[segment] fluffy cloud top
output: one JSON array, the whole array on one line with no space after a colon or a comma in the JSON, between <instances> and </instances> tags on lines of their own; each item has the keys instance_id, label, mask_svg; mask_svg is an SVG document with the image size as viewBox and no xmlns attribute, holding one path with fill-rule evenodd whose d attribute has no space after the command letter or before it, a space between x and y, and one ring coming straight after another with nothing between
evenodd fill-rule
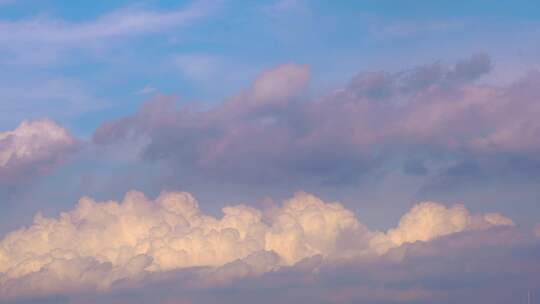
<instances>
[{"instance_id":1,"label":"fluffy cloud top","mask_svg":"<svg viewBox=\"0 0 540 304\"><path fill-rule=\"evenodd\" d=\"M372 239L372 245L376 245L378 252L384 252L393 247L408 243L413 243L417 241L428 241L438 237L468 230L481 230L496 226L513 226L514 224L511 220L497 213L491 213L475 215L471 215L464 205L455 205L449 208L438 203L430 202L424 202L416 205L406 214L401 218L397 227L389 230L384 236L379 235Z\"/></svg>"},{"instance_id":2,"label":"fluffy cloud top","mask_svg":"<svg viewBox=\"0 0 540 304\"><path fill-rule=\"evenodd\" d=\"M258 77L253 83L248 96L244 97L249 101L259 104L274 101L279 101L283 102L288 100L295 95L298 91L306 86L309 80L310 75L309 70L306 66L302 66L293 64L286 64L265 72Z\"/></svg>"},{"instance_id":3,"label":"fluffy cloud top","mask_svg":"<svg viewBox=\"0 0 540 304\"><path fill-rule=\"evenodd\" d=\"M188 192L164 192L154 200L149 200L140 192L133 191L126 194L122 202L97 202L87 197L81 199L75 209L56 218L47 218L37 215L30 227L11 232L0 243L0 296L15 297L23 295L99 289L104 290L124 281L135 281L149 274L196 267L205 267L199 275L203 281L216 282L247 276L257 275L295 264L308 258L319 256L332 260L347 258L377 257L403 244L431 240L446 235L469 230L482 230L497 226L513 225L512 221L499 214L472 215L461 205L448 208L440 204L431 202L418 204L402 218L397 228L391 229L386 233L370 230L360 223L353 213L338 203L327 203L312 195L301 192L286 200L280 208L265 217L262 211L243 205L223 207L223 216L218 218L202 213L196 201Z\"/></svg>"},{"instance_id":4,"label":"fluffy cloud top","mask_svg":"<svg viewBox=\"0 0 540 304\"><path fill-rule=\"evenodd\" d=\"M67 154L74 150L77 145L76 141L68 132L68 131L49 120L42 120L30 122L24 121L14 130L4 132L0 132L0 184L9 185L13 185L33 176L46 173L56 165L65 159Z\"/></svg>"}]
</instances>

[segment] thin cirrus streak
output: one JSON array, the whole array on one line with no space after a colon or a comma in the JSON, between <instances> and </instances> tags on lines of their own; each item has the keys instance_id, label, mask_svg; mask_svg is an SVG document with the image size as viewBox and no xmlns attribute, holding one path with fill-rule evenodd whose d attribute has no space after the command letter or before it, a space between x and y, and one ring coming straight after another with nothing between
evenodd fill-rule
<instances>
[{"instance_id":1,"label":"thin cirrus streak","mask_svg":"<svg viewBox=\"0 0 540 304\"><path fill-rule=\"evenodd\" d=\"M177 28L209 15L218 2L199 1L189 4L185 8L169 11L160 11L142 10L136 7L129 7L113 11L86 22L74 22L66 20L40 16L32 18L12 21L6 21L0 20L0 39L2 43L0 49L15 56L15 60L11 59L5 63L29 65L44 64L48 65L62 58L61 53L71 50L89 50L93 47L107 48L113 44L109 42L115 39L130 38L152 33L157 33ZM35 54L31 51L32 47L39 47L43 54Z\"/></svg>"},{"instance_id":2,"label":"thin cirrus streak","mask_svg":"<svg viewBox=\"0 0 540 304\"><path fill-rule=\"evenodd\" d=\"M313 195L299 191L280 207L268 210L260 210L244 205L227 206L222 209L224 216L219 219L201 212L195 199L187 192L163 192L154 200L147 199L141 192L132 191L127 193L122 202L109 201L97 202L88 197L82 198L74 209L55 218L46 218L37 214L32 225L9 233L0 241L0 296L8 298L32 295L58 294L92 290L106 291L119 282L137 281L151 274L198 267L214 269L206 279L204 271L198 274L199 279L212 283L234 280L248 276L257 276L296 264L308 258L320 256L329 261L344 259L378 259L394 248L419 241L425 242L458 232L487 230L494 227L515 225L511 220L498 213L472 214L462 205L446 206L433 202L419 203L403 216L396 227L384 232L370 230L361 223L352 212L336 202L325 202Z\"/></svg>"}]
</instances>

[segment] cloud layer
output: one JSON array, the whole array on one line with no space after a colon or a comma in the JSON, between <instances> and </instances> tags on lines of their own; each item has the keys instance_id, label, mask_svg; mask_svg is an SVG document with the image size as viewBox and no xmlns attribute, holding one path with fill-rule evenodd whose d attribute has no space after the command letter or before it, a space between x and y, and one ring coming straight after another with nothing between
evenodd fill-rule
<instances>
[{"instance_id":1,"label":"cloud layer","mask_svg":"<svg viewBox=\"0 0 540 304\"><path fill-rule=\"evenodd\" d=\"M136 288L159 289L160 284L179 284L184 286L167 301L180 301L185 293L191 299L200 298L202 290L217 290L248 285L260 291L261 285L279 286L285 282L311 289L327 289L318 295L327 302L353 302L367 299L377 302L426 302L445 297L444 292L430 285L430 276L459 275L452 272L451 264L470 262L471 257L489 256L493 259L477 264L479 277L491 266L508 260L514 268L526 268L516 260L538 255L535 240L518 236L512 220L498 213L472 214L462 205L446 206L437 202L420 202L403 215L396 226L385 231L371 230L339 202L326 202L311 194L300 191L277 207L260 210L247 205L225 206L222 218L204 214L191 194L183 192L164 192L154 199L148 199L140 192L130 191L121 202L98 202L88 197L82 198L74 209L55 218L46 218L38 214L31 226L7 234L0 242L0 298L15 301L61 295L83 299L97 291L97 297L126 292L131 295ZM319 183L338 184L353 182L369 172L395 170L392 166L403 166L406 174L421 175L432 169L425 163L450 160L457 166L448 168L447 175L469 170L499 170L512 173L513 164L539 164L538 125L536 118L540 111L537 104L539 75L534 71L508 86L479 85L476 80L491 69L492 63L486 55L475 55L450 67L436 63L396 73L376 72L357 74L346 87L317 100L308 100L305 94L311 76L309 66L286 64L263 72L244 90L210 109L178 108L172 98L159 95L141 107L136 114L101 125L93 135L93 144L111 146L124 159L121 149L137 147L143 160L163 162L184 175L194 174L206 178L227 179L245 184L313 180ZM0 185L15 186L53 169L77 148L78 143L65 129L48 120L21 123L15 130L0 133ZM337 291L329 289L334 279L354 280L365 273L374 277L362 283L335 285ZM423 272L421 267L433 266L438 256L443 256L443 268ZM501 251L485 252L500 242L508 242ZM512 271L509 266L494 273L495 278ZM520 280L530 282L527 270ZM406 284L400 289L391 284Z\"/></svg>"},{"instance_id":2,"label":"cloud layer","mask_svg":"<svg viewBox=\"0 0 540 304\"><path fill-rule=\"evenodd\" d=\"M424 174L430 170L424 163L440 162L447 167L441 174L451 176L470 170L471 176L494 175L503 171L512 174L524 174L515 164L527 164L530 168L538 168L540 146L540 126L536 118L540 113L538 102L540 75L533 71L508 86L479 85L475 80L490 71L492 63L486 55L478 54L449 66L435 63L395 73L381 72L362 73L353 78L347 86L320 99L308 100L303 96L310 74L307 67L293 64L282 65L264 72L246 90L210 109L176 108L171 98L158 96L144 105L135 115L101 125L94 134L94 143L111 145L124 140L144 138L148 144L143 148L142 159L154 161L164 161L186 172L250 183L308 179L325 184L339 184L356 181L368 172L389 170L393 167L403 165L407 174ZM526 174L538 177L538 172L532 169ZM449 182L447 178L438 182Z\"/></svg>"},{"instance_id":3,"label":"cloud layer","mask_svg":"<svg viewBox=\"0 0 540 304\"><path fill-rule=\"evenodd\" d=\"M31 178L38 175L46 174L57 165L63 161L65 161L67 156L77 148L77 141L70 135L68 131L49 120L31 121L23 121L16 129L4 132L0 132L0 186L14 186Z\"/></svg>"},{"instance_id":4,"label":"cloud layer","mask_svg":"<svg viewBox=\"0 0 540 304\"><path fill-rule=\"evenodd\" d=\"M299 191L279 208L260 210L244 205L224 206L222 218L216 218L200 211L197 201L187 192L164 192L154 200L149 200L140 192L133 191L126 194L122 202L97 202L87 197L81 199L75 209L56 218L45 218L38 214L30 227L11 232L0 242L0 295L11 298L24 296L102 290L107 290L123 282L135 282L153 274L185 269L194 269L193 278L199 284L219 284L249 276L257 276L296 264L305 259L320 256L327 260L358 259L375 259L400 246L418 241L430 241L439 237L465 231L480 231L499 226L514 226L513 222L500 214L487 214L471 215L461 204L449 208L439 203L427 202L418 204L402 217L398 226L386 232L372 231L359 222L353 213L336 202L327 203L312 195Z\"/></svg>"}]
</instances>

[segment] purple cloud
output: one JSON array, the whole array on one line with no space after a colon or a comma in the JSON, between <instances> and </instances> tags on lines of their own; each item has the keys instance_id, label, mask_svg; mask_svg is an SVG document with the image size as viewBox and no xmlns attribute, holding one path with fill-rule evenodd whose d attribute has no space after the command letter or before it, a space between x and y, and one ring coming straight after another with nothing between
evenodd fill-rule
<instances>
[{"instance_id":1,"label":"purple cloud","mask_svg":"<svg viewBox=\"0 0 540 304\"><path fill-rule=\"evenodd\" d=\"M26 182L33 177L46 174L68 158L67 157L78 147L77 140L72 137L69 132L50 120L40 120L42 121L23 122L15 129L10 131L0 132L0 186L11 187Z\"/></svg>"},{"instance_id":2,"label":"purple cloud","mask_svg":"<svg viewBox=\"0 0 540 304\"><path fill-rule=\"evenodd\" d=\"M193 3L182 9L167 11L144 10L137 7L127 7L98 17L97 19L85 22L72 22L61 19L48 18L42 16L26 20L0 21L0 50L14 55L7 64L47 64L54 60L58 59L60 54L70 50L91 49L101 49L111 44L112 39L133 37L139 35L164 31L179 27L205 16L214 8L214 4L203 1ZM39 46L41 50L40 54L36 54L32 50Z\"/></svg>"},{"instance_id":3,"label":"purple cloud","mask_svg":"<svg viewBox=\"0 0 540 304\"><path fill-rule=\"evenodd\" d=\"M527 162L538 162L537 154L540 150L539 125L536 118L540 113L538 104L540 75L535 71L509 85L501 86L476 84L475 80L491 70L492 63L486 55L478 54L449 67L436 63L396 73L377 72L358 74L345 88L316 100L306 100L302 95L309 78L309 71L306 67L292 64L276 67L261 74L248 89L210 109L176 108L171 97L159 96L145 104L137 114L104 124L94 133L94 143L109 145L127 139L144 138L148 143L142 154L143 159L168 163L185 173L246 182L272 182L290 179L308 179L329 184L339 184L357 180L367 173L385 171L389 160L408 163L413 160L420 164L429 159L458 162L494 162L498 159L520 158Z\"/></svg>"}]
</instances>

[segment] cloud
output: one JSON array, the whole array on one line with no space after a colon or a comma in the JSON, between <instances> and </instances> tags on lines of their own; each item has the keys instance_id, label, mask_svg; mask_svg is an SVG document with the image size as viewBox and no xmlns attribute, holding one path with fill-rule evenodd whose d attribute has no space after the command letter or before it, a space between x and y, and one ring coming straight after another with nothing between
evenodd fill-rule
<instances>
[{"instance_id":1,"label":"cloud","mask_svg":"<svg viewBox=\"0 0 540 304\"><path fill-rule=\"evenodd\" d=\"M205 16L212 6L204 1L195 2L184 9L172 10L166 12L129 8L121 9L101 16L94 20L81 22L70 22L63 20L40 16L32 18L13 21L0 21L0 48L15 57L9 59L9 63L42 63L55 58L63 51L73 49L81 49L97 47L103 47L106 42L110 42L114 39L131 37L143 34L153 33L177 27L188 23L195 19ZM33 50L37 47L41 49L41 55L34 54Z\"/></svg>"},{"instance_id":2,"label":"cloud","mask_svg":"<svg viewBox=\"0 0 540 304\"><path fill-rule=\"evenodd\" d=\"M404 98L411 98L410 94L417 94L426 90L440 88L444 89L455 88L460 85L469 83L488 73L492 68L492 63L489 57L483 53L471 55L470 58L458 61L455 65L449 67L437 62L413 68L395 73L379 72L367 72L359 74L352 79L346 89L346 92L358 98L366 97L377 100L393 97ZM436 93L441 93L438 89Z\"/></svg>"},{"instance_id":3,"label":"cloud","mask_svg":"<svg viewBox=\"0 0 540 304\"><path fill-rule=\"evenodd\" d=\"M461 30L467 26L467 22L451 20L447 21L435 20L430 21L413 21L415 22L407 21L403 22L386 24L377 22L371 26L370 33L374 38L381 39L393 39L406 38L431 35L439 33L450 32Z\"/></svg>"},{"instance_id":4,"label":"cloud","mask_svg":"<svg viewBox=\"0 0 540 304\"><path fill-rule=\"evenodd\" d=\"M155 93L157 90L156 88L151 86L147 85L140 90L135 92L138 95L143 95Z\"/></svg>"},{"instance_id":5,"label":"cloud","mask_svg":"<svg viewBox=\"0 0 540 304\"><path fill-rule=\"evenodd\" d=\"M276 18L283 17L284 15L291 14L298 16L298 14L305 14L310 12L310 9L306 1L300 0L277 0L268 5L262 6L262 12L271 17Z\"/></svg>"},{"instance_id":6,"label":"cloud","mask_svg":"<svg viewBox=\"0 0 540 304\"><path fill-rule=\"evenodd\" d=\"M0 0L0 6L8 5L14 2L13 0Z\"/></svg>"},{"instance_id":7,"label":"cloud","mask_svg":"<svg viewBox=\"0 0 540 304\"><path fill-rule=\"evenodd\" d=\"M60 163L65 161L69 154L75 150L78 144L76 140L70 135L68 131L49 120L30 121L24 121L14 130L4 132L0 132L0 185L7 186L14 186L36 176L45 174L54 168Z\"/></svg>"},{"instance_id":8,"label":"cloud","mask_svg":"<svg viewBox=\"0 0 540 304\"><path fill-rule=\"evenodd\" d=\"M38 119L42 117L52 117L56 119L61 119L85 112L104 108L106 105L105 101L96 97L80 82L72 79L48 77L32 77L26 76L23 81L17 80L16 77L6 77L0 86L0 99L7 101L0 105L0 110L4 113L0 127L10 126L26 119Z\"/></svg>"},{"instance_id":9,"label":"cloud","mask_svg":"<svg viewBox=\"0 0 540 304\"><path fill-rule=\"evenodd\" d=\"M220 69L222 64L220 56L209 54L178 54L173 57L172 61L175 66L177 66L184 75L192 79L200 81L205 81L215 74Z\"/></svg>"},{"instance_id":10,"label":"cloud","mask_svg":"<svg viewBox=\"0 0 540 304\"><path fill-rule=\"evenodd\" d=\"M382 250L388 250L386 246L394 247L399 246L405 243L413 243L417 241L428 241L438 237L468 230L478 230L487 229L494 226L513 226L514 224L511 220L497 213L491 213L472 216L463 205L458 205L448 208L443 205L432 202L423 202L415 206L406 214L401 218L397 227L388 231L382 239L383 243L378 237L371 241L379 246L383 245ZM384 244L385 241L391 243Z\"/></svg>"},{"instance_id":11,"label":"cloud","mask_svg":"<svg viewBox=\"0 0 540 304\"><path fill-rule=\"evenodd\" d=\"M243 96L243 102L250 102L258 104L262 104L275 101L282 102L290 100L291 97L295 97L298 91L306 86L310 76L309 70L307 66L292 64L286 64L264 72L256 78L246 96Z\"/></svg>"},{"instance_id":12,"label":"cloud","mask_svg":"<svg viewBox=\"0 0 540 304\"><path fill-rule=\"evenodd\" d=\"M205 214L199 209L197 201L187 192L163 192L154 200L149 200L140 192L133 191L126 194L122 202L109 201L97 202L88 197L82 198L74 209L55 218L47 218L37 214L32 225L9 233L0 242L0 296L12 298L99 290L106 291L128 282L135 283L158 274L172 273L185 269L197 288L224 284L247 277L256 277L290 266L300 267L306 259L320 257L329 260L376 258L402 245L431 240L458 232L487 230L494 227L513 226L512 221L499 214L470 215L463 206L446 207L438 203L421 203L403 216L398 227L387 232L371 231L359 222L353 213L337 202L325 202L315 196L302 192L296 194L267 216L263 216L263 211L244 205L227 206L222 209L223 216L218 218Z\"/></svg>"},{"instance_id":13,"label":"cloud","mask_svg":"<svg viewBox=\"0 0 540 304\"><path fill-rule=\"evenodd\" d=\"M537 272L540 265L538 258L539 241L527 239L515 229L492 229L483 231L473 231L451 235L428 242L419 242L398 247L387 255L376 259L358 259L338 261L325 259L318 256L306 259L292 266L283 266L276 270L262 274L207 284L199 281L196 271L187 269L163 273L153 273L135 283L122 282L115 288L106 292L91 292L70 296L62 295L34 298L34 302L43 303L46 298L51 303L149 303L242 303L246 302L269 303L360 303L439 303L507 303L513 301L527 301L527 291L531 291L532 300L536 297L534 290L538 290ZM246 263L237 262L228 267L247 270ZM221 268L206 269L205 275L216 274ZM271 260L269 256L259 256L258 259ZM31 303L21 299L13 303ZM395 260L395 255L400 255L403 259Z\"/></svg>"},{"instance_id":14,"label":"cloud","mask_svg":"<svg viewBox=\"0 0 540 304\"><path fill-rule=\"evenodd\" d=\"M537 156L540 148L537 132L540 128L536 118L540 113L538 102L540 74L533 71L511 84L502 86L477 84L476 80L490 71L493 64L486 54L476 54L449 67L438 62L394 73L382 72L359 73L343 88L318 99L310 100L304 94L310 75L308 67L294 64L281 65L261 73L248 88L210 109L177 108L172 98L161 96L147 102L137 114L103 124L95 131L94 143L109 145L136 138L145 138L148 143L141 156L144 160L164 162L175 167L186 176L201 175L207 178L223 178L250 183L275 183L286 180L308 180L328 185L337 185L356 182L369 173L381 174L391 169L387 163L407 164L413 161L423 165L439 161L437 170L426 167L420 172L440 174L446 178L429 177L436 183L447 182L451 172L440 169L462 163L476 163L477 171L493 170L483 174L492 176L510 171L523 175L523 170L513 169L517 159L534 169L540 161Z\"/></svg>"},{"instance_id":15,"label":"cloud","mask_svg":"<svg viewBox=\"0 0 540 304\"><path fill-rule=\"evenodd\" d=\"M540 224L537 224L534 228L534 230L533 231L535 236L540 238Z\"/></svg>"}]
</instances>

